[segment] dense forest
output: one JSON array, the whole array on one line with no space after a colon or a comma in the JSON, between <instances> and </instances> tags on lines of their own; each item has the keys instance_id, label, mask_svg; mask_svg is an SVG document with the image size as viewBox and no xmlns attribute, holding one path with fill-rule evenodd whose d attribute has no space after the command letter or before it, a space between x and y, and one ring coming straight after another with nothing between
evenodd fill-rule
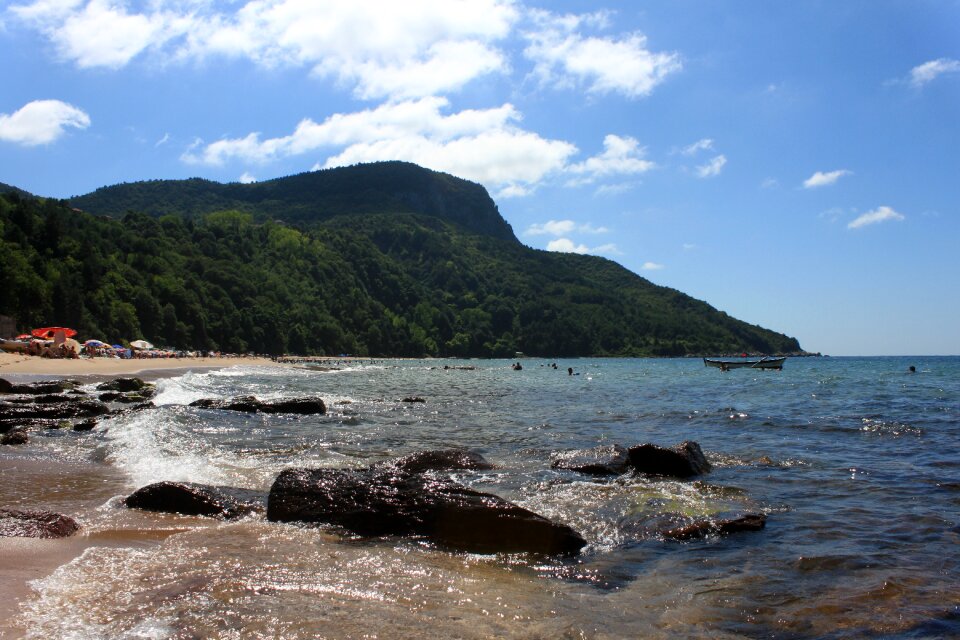
<instances>
[{"instance_id":1,"label":"dense forest","mask_svg":"<svg viewBox=\"0 0 960 640\"><path fill-rule=\"evenodd\" d=\"M383 163L295 176L259 185L225 185L199 180L138 183L102 189L67 203L10 190L0 196L0 314L14 316L22 328L54 324L77 328L83 337L114 341L144 338L159 345L238 352L396 356L513 356L516 351L545 356L630 355L677 355L739 352L782 353L800 351L797 340L735 319L677 291L657 286L604 258L532 250L518 242L481 186L402 163Z\"/></svg>"}]
</instances>

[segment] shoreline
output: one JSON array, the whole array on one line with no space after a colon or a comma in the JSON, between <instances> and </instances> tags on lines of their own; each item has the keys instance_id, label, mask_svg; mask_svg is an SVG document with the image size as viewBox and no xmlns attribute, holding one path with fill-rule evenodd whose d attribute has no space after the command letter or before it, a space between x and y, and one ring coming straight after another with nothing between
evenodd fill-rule
<instances>
[{"instance_id":1,"label":"shoreline","mask_svg":"<svg viewBox=\"0 0 960 640\"><path fill-rule=\"evenodd\" d=\"M105 464L58 460L41 454L38 458L12 447L1 447L0 452L0 473L9 480L0 487L0 508L50 509L76 518L82 512L97 508L119 492L124 480L118 471ZM28 382L46 379L80 378L90 381L135 375L147 381L184 374L192 370L210 371L240 366L291 367L262 357L212 357L156 359L118 359L110 358L52 359L0 352L0 377L15 382ZM112 535L82 530L76 535L60 539L0 537L0 638L21 638L29 631L18 624L21 603L34 596L30 581L49 576L60 567L76 559L87 549L95 546L124 544L123 540L111 540ZM54 483L71 485L80 477L93 480L82 494L74 494L71 505L51 504L41 488Z\"/></svg>"}]
</instances>

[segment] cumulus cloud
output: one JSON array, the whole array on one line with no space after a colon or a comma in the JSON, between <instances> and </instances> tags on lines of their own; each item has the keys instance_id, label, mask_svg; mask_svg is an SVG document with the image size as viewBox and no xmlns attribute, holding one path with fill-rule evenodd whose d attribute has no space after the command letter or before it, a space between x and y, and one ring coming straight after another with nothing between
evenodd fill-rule
<instances>
[{"instance_id":1,"label":"cumulus cloud","mask_svg":"<svg viewBox=\"0 0 960 640\"><path fill-rule=\"evenodd\" d=\"M238 182L242 184L249 184L253 183L257 181L253 175L248 172L245 172L238 178Z\"/></svg>"},{"instance_id":2,"label":"cumulus cloud","mask_svg":"<svg viewBox=\"0 0 960 640\"><path fill-rule=\"evenodd\" d=\"M710 161L703 165L696 167L696 175L701 178L713 177L720 174L727 161L726 157L724 155L720 154L711 159Z\"/></svg>"},{"instance_id":3,"label":"cumulus cloud","mask_svg":"<svg viewBox=\"0 0 960 640\"><path fill-rule=\"evenodd\" d=\"M890 207L886 206L881 206L876 209L865 213L856 218L847 225L848 228L853 229L861 228L865 226L876 224L889 221L901 221L905 219L905 216L899 213Z\"/></svg>"},{"instance_id":4,"label":"cumulus cloud","mask_svg":"<svg viewBox=\"0 0 960 640\"><path fill-rule=\"evenodd\" d=\"M363 98L414 97L455 90L479 76L507 70L507 62L495 43L507 36L520 16L512 0L415 0L399 3L388 0L366 0L362 3L347 3L336 0L253 0L225 5L205 2L147 2L138 10L128 10L123 3L106 0L37 0L10 8L13 14L42 32L54 45L62 58L81 67L120 68L149 50L158 54L156 60L201 60L214 56L245 58L263 67L304 67L353 87L356 95Z\"/></svg>"},{"instance_id":5,"label":"cumulus cloud","mask_svg":"<svg viewBox=\"0 0 960 640\"><path fill-rule=\"evenodd\" d=\"M30 146L52 143L64 135L66 127L81 129L89 127L91 122L90 118L84 111L70 104L57 100L37 100L27 104L12 114L0 114L0 140Z\"/></svg>"},{"instance_id":6,"label":"cumulus cloud","mask_svg":"<svg viewBox=\"0 0 960 640\"><path fill-rule=\"evenodd\" d=\"M612 134L605 136L603 152L584 161L570 166L567 170L579 177L572 182L576 184L590 183L599 178L614 175L637 174L644 173L652 169L657 165L651 161L644 159L645 149L639 146L638 141L631 137L622 137Z\"/></svg>"},{"instance_id":7,"label":"cumulus cloud","mask_svg":"<svg viewBox=\"0 0 960 640\"><path fill-rule=\"evenodd\" d=\"M648 271L661 270L665 268L665 265L653 262L648 261L643 263L641 267L642 270Z\"/></svg>"},{"instance_id":8,"label":"cumulus cloud","mask_svg":"<svg viewBox=\"0 0 960 640\"><path fill-rule=\"evenodd\" d=\"M631 98L645 97L669 75L680 70L682 64L677 54L649 51L645 35L638 33L628 34L620 38L585 36L579 29L590 26L603 27L607 25L606 14L570 15L559 16L550 12L534 10L529 12L536 26L525 34L528 44L523 54L535 64L534 75L542 84L562 89L584 87L588 92L600 94L618 93Z\"/></svg>"},{"instance_id":9,"label":"cumulus cloud","mask_svg":"<svg viewBox=\"0 0 960 640\"><path fill-rule=\"evenodd\" d=\"M841 177L852 174L850 170L842 169L829 172L823 172L817 171L809 178L803 182L804 188L809 189L832 185L836 183Z\"/></svg>"},{"instance_id":10,"label":"cumulus cloud","mask_svg":"<svg viewBox=\"0 0 960 640\"><path fill-rule=\"evenodd\" d=\"M561 220L559 221L551 220L542 224L537 223L531 224L523 234L529 236L545 235L562 236L575 232L591 234L599 234L608 233L610 230L603 226L595 227L589 223L579 224L572 220Z\"/></svg>"},{"instance_id":11,"label":"cumulus cloud","mask_svg":"<svg viewBox=\"0 0 960 640\"><path fill-rule=\"evenodd\" d=\"M913 68L910 73L910 81L911 85L917 88L921 88L941 75L951 73L956 73L960 72L960 60L945 58L938 59L926 62Z\"/></svg>"}]
</instances>

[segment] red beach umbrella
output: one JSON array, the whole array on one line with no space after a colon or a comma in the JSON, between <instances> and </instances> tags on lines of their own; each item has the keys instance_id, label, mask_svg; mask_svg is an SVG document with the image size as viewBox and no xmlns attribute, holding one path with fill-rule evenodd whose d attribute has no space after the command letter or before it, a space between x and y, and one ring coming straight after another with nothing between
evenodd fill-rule
<instances>
[{"instance_id":1,"label":"red beach umbrella","mask_svg":"<svg viewBox=\"0 0 960 640\"><path fill-rule=\"evenodd\" d=\"M29 340L33 338L34 337L30 334L21 334L15 337L15 339L19 341Z\"/></svg>"},{"instance_id":2,"label":"red beach umbrella","mask_svg":"<svg viewBox=\"0 0 960 640\"><path fill-rule=\"evenodd\" d=\"M59 327L45 327L31 330L31 334L36 337L46 339L53 339L58 332L63 331L66 338L70 338L76 335L77 331L71 328Z\"/></svg>"}]
</instances>

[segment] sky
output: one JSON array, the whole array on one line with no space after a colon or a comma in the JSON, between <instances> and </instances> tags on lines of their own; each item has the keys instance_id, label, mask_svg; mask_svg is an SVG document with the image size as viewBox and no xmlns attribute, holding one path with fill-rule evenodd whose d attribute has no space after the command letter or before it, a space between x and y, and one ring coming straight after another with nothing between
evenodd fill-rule
<instances>
[{"instance_id":1,"label":"sky","mask_svg":"<svg viewBox=\"0 0 960 640\"><path fill-rule=\"evenodd\" d=\"M797 338L805 350L833 355L958 355L960 345L960 0L807 0L535 1L503 0L5 0L0 3L0 181L42 196L65 198L121 182L199 177L225 182L250 182L330 167L382 160L405 160L484 184L520 240L533 248L603 255L657 284L680 290L738 318Z\"/></svg>"}]
</instances>

